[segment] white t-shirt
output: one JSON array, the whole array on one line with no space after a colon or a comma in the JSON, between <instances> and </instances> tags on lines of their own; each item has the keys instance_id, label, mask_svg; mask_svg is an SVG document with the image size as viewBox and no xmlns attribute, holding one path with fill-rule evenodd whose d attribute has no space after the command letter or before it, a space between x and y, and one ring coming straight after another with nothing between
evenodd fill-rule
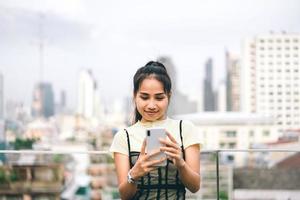
<instances>
[{"instance_id":1,"label":"white t-shirt","mask_svg":"<svg viewBox=\"0 0 300 200\"><path fill-rule=\"evenodd\" d=\"M146 135L146 128L159 127L165 128L176 140L179 145L181 145L180 133L180 129L179 125L181 120L176 120L168 118L164 120L152 122L146 122L146 123L139 121L133 125L127 128L126 129L129 135L130 141L130 145L131 151L135 151L140 152L143 141ZM193 123L184 120L182 123L182 129L183 145L185 149L190 146L196 144L200 144L199 133ZM127 138L126 132L123 128L122 130L118 131L114 137L112 144L110 148L110 152L114 153L115 152L121 153L129 156Z\"/></svg>"}]
</instances>

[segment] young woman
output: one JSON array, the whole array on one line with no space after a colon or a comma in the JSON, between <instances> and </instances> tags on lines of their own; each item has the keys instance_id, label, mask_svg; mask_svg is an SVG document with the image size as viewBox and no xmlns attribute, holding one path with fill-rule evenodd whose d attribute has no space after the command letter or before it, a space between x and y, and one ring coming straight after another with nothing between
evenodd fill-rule
<instances>
[{"instance_id":1,"label":"young woman","mask_svg":"<svg viewBox=\"0 0 300 200\"><path fill-rule=\"evenodd\" d=\"M135 123L131 126L118 132L115 136L112 144L110 150L113 154L116 168L121 199L185 199L185 188L189 189L193 193L198 191L200 187L200 147L199 142L195 128L191 122L185 121L174 120L167 117L167 110L171 96L171 80L163 64L151 61L143 67L139 68L134 76L134 93L133 91L135 106ZM167 165L163 167L156 167L157 164L164 162L166 158L158 160L152 160L151 158L160 152L156 152L148 155L145 151L147 145L145 139L146 133L146 129L151 127L162 127L166 130L167 138L160 139L161 144L166 146L160 147L160 151L164 152L167 156Z\"/></svg>"}]
</instances>

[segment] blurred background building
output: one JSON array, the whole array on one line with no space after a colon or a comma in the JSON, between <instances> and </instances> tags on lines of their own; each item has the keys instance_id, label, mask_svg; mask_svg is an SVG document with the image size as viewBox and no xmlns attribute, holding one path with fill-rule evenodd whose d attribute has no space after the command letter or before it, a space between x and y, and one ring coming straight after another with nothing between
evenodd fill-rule
<instances>
[{"instance_id":1,"label":"blurred background building","mask_svg":"<svg viewBox=\"0 0 300 200\"><path fill-rule=\"evenodd\" d=\"M54 100L54 93L52 87L53 86L49 83L39 83L34 87L32 106L32 116L35 117L43 117L47 118L52 116L56 113L54 113L55 109Z\"/></svg>"},{"instance_id":2,"label":"blurred background building","mask_svg":"<svg viewBox=\"0 0 300 200\"><path fill-rule=\"evenodd\" d=\"M299 107L300 91L300 71L299 57L300 39L299 34L279 33L271 33L267 34L258 35L255 37L246 39L244 43L243 53L242 88L242 109L244 112L255 113L270 114L276 117L277 121L276 123L280 132L283 132L290 129L294 130L299 129L300 123Z\"/></svg>"}]
</instances>

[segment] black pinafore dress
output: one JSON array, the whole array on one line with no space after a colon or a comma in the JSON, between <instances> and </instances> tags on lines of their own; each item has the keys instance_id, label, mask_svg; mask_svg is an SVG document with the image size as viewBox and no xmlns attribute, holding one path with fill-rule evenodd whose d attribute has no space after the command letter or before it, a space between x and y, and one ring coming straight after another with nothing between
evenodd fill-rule
<instances>
[{"instance_id":1,"label":"black pinafore dress","mask_svg":"<svg viewBox=\"0 0 300 200\"><path fill-rule=\"evenodd\" d=\"M132 199L137 200L184 200L186 191L185 187L179 178L179 173L177 169L171 160L167 160L167 165L164 167L160 167L137 180L137 191ZM140 153L136 151L131 151L130 144L130 140L129 135L126 129L125 130L127 137L128 148L129 152L129 156L130 168L132 168L136 162ZM185 159L185 156L182 135L182 121L180 121L179 126L179 130L181 142L181 147L183 155L183 159Z\"/></svg>"}]
</instances>

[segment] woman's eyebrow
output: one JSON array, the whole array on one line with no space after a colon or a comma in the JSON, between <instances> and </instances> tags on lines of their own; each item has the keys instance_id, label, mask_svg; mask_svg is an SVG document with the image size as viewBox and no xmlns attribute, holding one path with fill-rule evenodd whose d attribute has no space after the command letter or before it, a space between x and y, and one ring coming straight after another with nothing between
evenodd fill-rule
<instances>
[{"instance_id":1,"label":"woman's eyebrow","mask_svg":"<svg viewBox=\"0 0 300 200\"><path fill-rule=\"evenodd\" d=\"M154 94L157 96L165 95L165 93L156 93L158 94Z\"/></svg>"},{"instance_id":2,"label":"woman's eyebrow","mask_svg":"<svg viewBox=\"0 0 300 200\"><path fill-rule=\"evenodd\" d=\"M149 95L149 94L144 92L140 92L141 95Z\"/></svg>"}]
</instances>

